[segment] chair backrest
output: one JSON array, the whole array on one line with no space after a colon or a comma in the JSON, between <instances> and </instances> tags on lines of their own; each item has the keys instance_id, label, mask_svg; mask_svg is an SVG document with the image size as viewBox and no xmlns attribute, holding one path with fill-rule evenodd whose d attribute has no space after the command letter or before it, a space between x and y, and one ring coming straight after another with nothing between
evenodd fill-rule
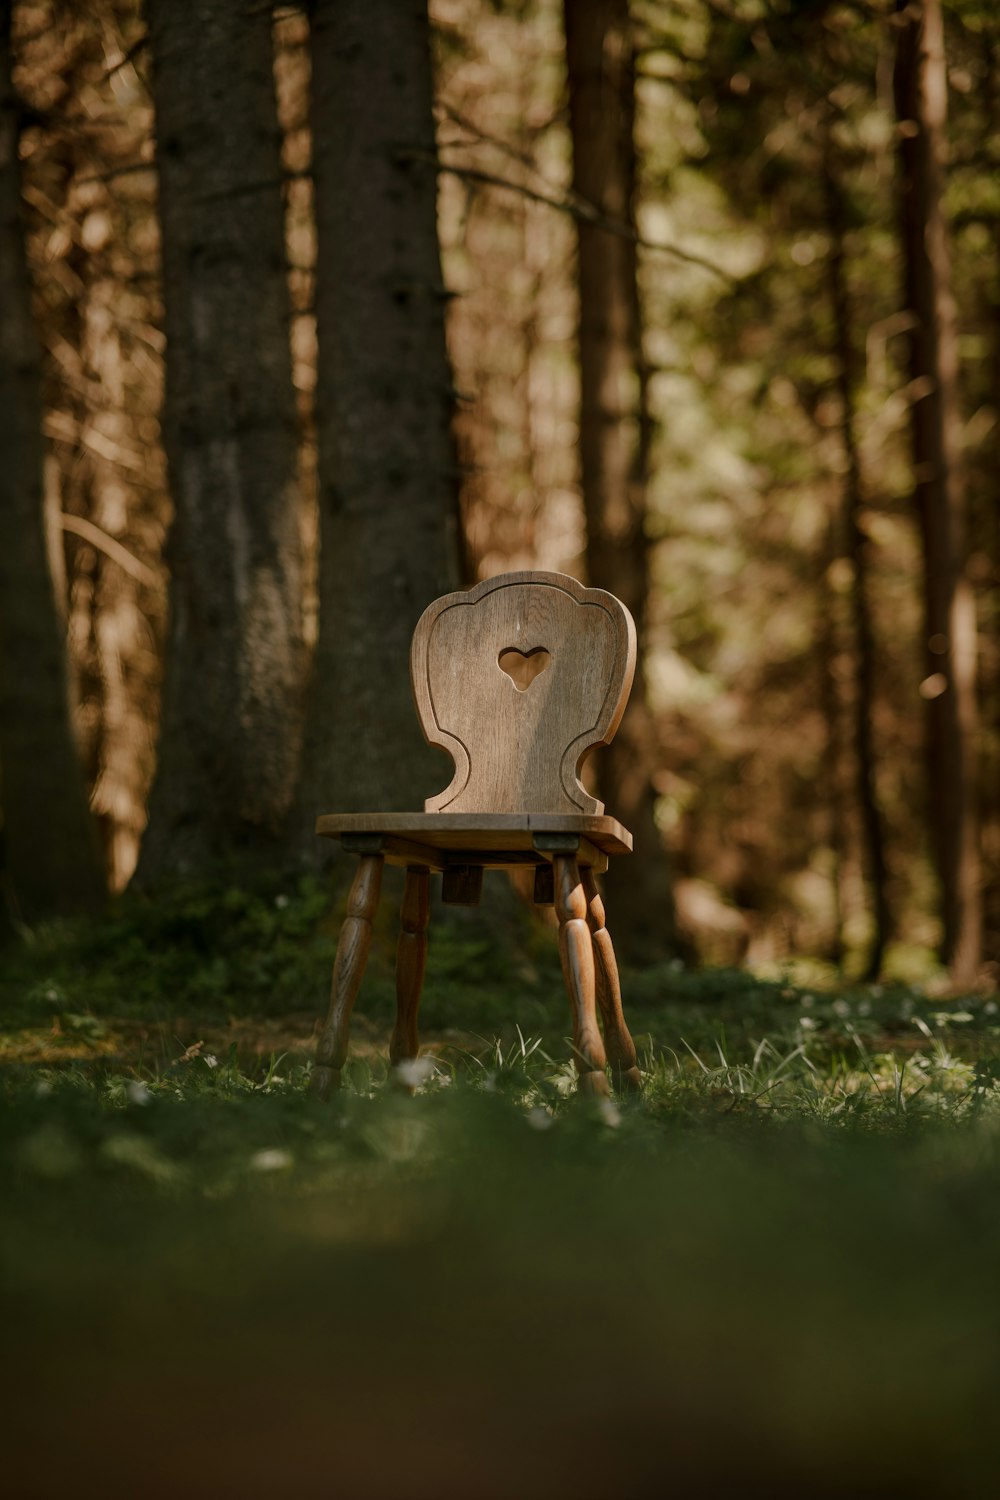
<instances>
[{"instance_id":1,"label":"chair backrest","mask_svg":"<svg viewBox=\"0 0 1000 1500\"><path fill-rule=\"evenodd\" d=\"M425 811L496 813L531 812L600 814L604 806L579 783L578 770L589 749L610 742L619 724L632 683L636 652L635 626L627 608L609 592L585 588L570 576L543 572L518 572L491 578L469 590L446 595L429 606L416 626L411 649L411 678L418 713L426 740L450 753L457 769L448 788L425 801Z\"/></svg>"}]
</instances>

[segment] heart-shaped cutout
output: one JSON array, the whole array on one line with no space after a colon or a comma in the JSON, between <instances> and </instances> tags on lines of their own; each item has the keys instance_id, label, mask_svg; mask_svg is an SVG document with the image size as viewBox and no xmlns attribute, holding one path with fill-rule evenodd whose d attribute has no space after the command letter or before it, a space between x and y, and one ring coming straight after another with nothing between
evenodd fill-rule
<instances>
[{"instance_id":1,"label":"heart-shaped cutout","mask_svg":"<svg viewBox=\"0 0 1000 1500\"><path fill-rule=\"evenodd\" d=\"M509 677L518 691L524 692L539 675L547 669L551 662L551 654L543 647L536 647L527 652L511 647L502 651L498 658L498 664L503 672Z\"/></svg>"}]
</instances>

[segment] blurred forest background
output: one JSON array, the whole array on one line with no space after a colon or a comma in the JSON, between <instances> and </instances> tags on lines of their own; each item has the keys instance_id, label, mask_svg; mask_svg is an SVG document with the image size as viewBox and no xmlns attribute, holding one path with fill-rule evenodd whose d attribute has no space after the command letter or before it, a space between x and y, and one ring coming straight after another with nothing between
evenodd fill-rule
<instances>
[{"instance_id":1,"label":"blurred forest background","mask_svg":"<svg viewBox=\"0 0 1000 1500\"><path fill-rule=\"evenodd\" d=\"M431 0L317 0L312 8L230 0L0 0L0 747L4 913L10 929L232 862L317 862L314 814L339 808L416 808L448 778L439 756L421 746L405 673L409 636L424 605L444 590L517 567L562 570L620 594L639 622L644 670L620 736L596 772L609 810L636 831L637 855L608 877L615 936L632 959L678 952L769 967L806 954L854 977L924 978L940 965L958 987L995 980L1000 959L1000 10L978 0Z\"/></svg>"}]
</instances>

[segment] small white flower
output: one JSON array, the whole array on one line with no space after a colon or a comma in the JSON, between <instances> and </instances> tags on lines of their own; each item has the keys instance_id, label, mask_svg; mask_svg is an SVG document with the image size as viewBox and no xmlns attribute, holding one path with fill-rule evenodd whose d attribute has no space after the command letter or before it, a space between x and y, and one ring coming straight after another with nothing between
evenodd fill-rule
<instances>
[{"instance_id":1,"label":"small white flower","mask_svg":"<svg viewBox=\"0 0 1000 1500\"><path fill-rule=\"evenodd\" d=\"M529 1112L527 1116L527 1122L533 1129L541 1131L549 1129L554 1123L552 1115L543 1107L536 1105Z\"/></svg>"},{"instance_id":2,"label":"small white flower","mask_svg":"<svg viewBox=\"0 0 1000 1500\"><path fill-rule=\"evenodd\" d=\"M278 910L284 910L289 904L289 897L285 894L280 894L276 896L274 904Z\"/></svg>"},{"instance_id":3,"label":"small white flower","mask_svg":"<svg viewBox=\"0 0 1000 1500\"><path fill-rule=\"evenodd\" d=\"M405 1059L396 1066L396 1072L399 1082L408 1087L416 1088L430 1079L436 1071L433 1061L428 1057L418 1057L410 1059Z\"/></svg>"},{"instance_id":4,"label":"small white flower","mask_svg":"<svg viewBox=\"0 0 1000 1500\"><path fill-rule=\"evenodd\" d=\"M807 1030L815 1030L818 1024L814 1018L804 1016L799 1018L799 1024L802 1029Z\"/></svg>"},{"instance_id":5,"label":"small white flower","mask_svg":"<svg viewBox=\"0 0 1000 1500\"><path fill-rule=\"evenodd\" d=\"M213 1054L205 1054L203 1060L210 1069L215 1069L218 1065L218 1058Z\"/></svg>"},{"instance_id":6,"label":"small white flower","mask_svg":"<svg viewBox=\"0 0 1000 1500\"><path fill-rule=\"evenodd\" d=\"M145 1084L139 1081L131 1081L127 1084L126 1091L130 1103L141 1106L148 1104L152 1096Z\"/></svg>"},{"instance_id":7,"label":"small white flower","mask_svg":"<svg viewBox=\"0 0 1000 1500\"><path fill-rule=\"evenodd\" d=\"M620 1125L622 1116L619 1107L612 1099L602 1097L599 1101L599 1112L602 1122L610 1128L616 1128Z\"/></svg>"},{"instance_id":8,"label":"small white flower","mask_svg":"<svg viewBox=\"0 0 1000 1500\"><path fill-rule=\"evenodd\" d=\"M983 1014L991 1016L997 1014L998 1009L997 1002L990 1000L983 1005Z\"/></svg>"},{"instance_id":9,"label":"small white flower","mask_svg":"<svg viewBox=\"0 0 1000 1500\"><path fill-rule=\"evenodd\" d=\"M250 1160L250 1167L254 1170L262 1172L270 1172L288 1169L293 1165L293 1155L288 1151L281 1148L266 1148L255 1153Z\"/></svg>"},{"instance_id":10,"label":"small white flower","mask_svg":"<svg viewBox=\"0 0 1000 1500\"><path fill-rule=\"evenodd\" d=\"M848 1017L851 1012L851 1008L848 1002L841 998L839 998L833 1002L832 1009L837 1016L842 1019Z\"/></svg>"}]
</instances>

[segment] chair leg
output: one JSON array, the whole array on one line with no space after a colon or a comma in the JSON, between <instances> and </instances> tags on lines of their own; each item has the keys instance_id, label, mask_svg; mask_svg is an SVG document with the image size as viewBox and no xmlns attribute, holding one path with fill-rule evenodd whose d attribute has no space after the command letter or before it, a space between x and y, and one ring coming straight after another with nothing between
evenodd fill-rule
<instances>
[{"instance_id":1,"label":"chair leg","mask_svg":"<svg viewBox=\"0 0 1000 1500\"><path fill-rule=\"evenodd\" d=\"M553 853L555 907L559 922L559 941L563 972L573 1014L573 1044L580 1092L607 1096L610 1091L606 1071L606 1053L597 1023L594 949L587 921L587 900L581 880L576 855L572 853Z\"/></svg>"},{"instance_id":2,"label":"chair leg","mask_svg":"<svg viewBox=\"0 0 1000 1500\"><path fill-rule=\"evenodd\" d=\"M636 1049L624 1018L618 968L611 937L605 925L605 909L592 870L588 867L582 871L584 888L588 905L587 916L595 957L597 1001L601 1013L606 1047L616 1085L619 1090L636 1092L641 1089L641 1074L638 1067Z\"/></svg>"},{"instance_id":3,"label":"chair leg","mask_svg":"<svg viewBox=\"0 0 1000 1500\"><path fill-rule=\"evenodd\" d=\"M429 918L429 871L425 866L407 867L401 911L401 927L397 946L396 971L397 1014L390 1044L390 1059L393 1065L417 1056L419 1048L417 1021L427 953L427 930Z\"/></svg>"},{"instance_id":4,"label":"chair leg","mask_svg":"<svg viewBox=\"0 0 1000 1500\"><path fill-rule=\"evenodd\" d=\"M363 975L371 943L372 923L378 905L384 859L381 854L366 854L361 856L348 898L347 915L340 936L333 972L329 1013L317 1047L317 1054L310 1085L312 1092L324 1099L341 1084L341 1072L347 1056L350 1017Z\"/></svg>"}]
</instances>

